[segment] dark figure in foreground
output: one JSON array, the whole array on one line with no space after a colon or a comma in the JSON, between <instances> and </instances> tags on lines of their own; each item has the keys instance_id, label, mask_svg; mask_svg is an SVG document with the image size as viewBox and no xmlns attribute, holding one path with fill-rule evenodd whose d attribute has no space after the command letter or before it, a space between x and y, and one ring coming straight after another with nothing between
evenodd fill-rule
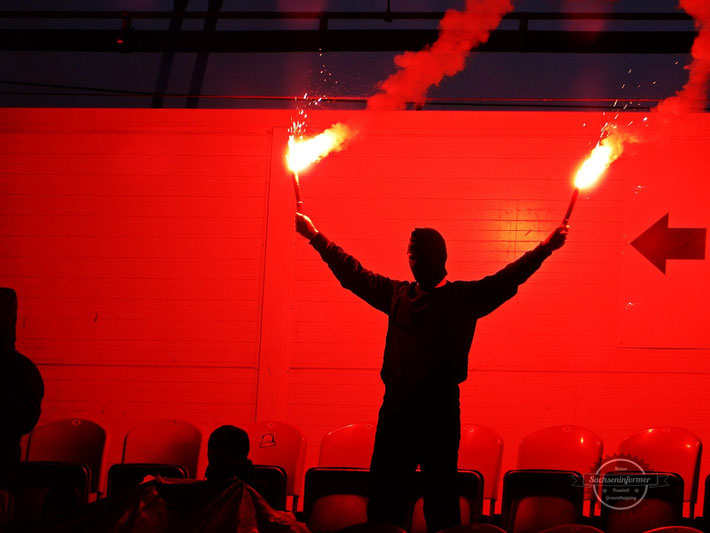
<instances>
[{"instance_id":1,"label":"dark figure in foreground","mask_svg":"<svg viewBox=\"0 0 710 533\"><path fill-rule=\"evenodd\" d=\"M408 248L409 264L416 282L394 280L367 270L356 260L318 231L308 216L296 213L297 232L308 239L343 286L389 317L381 377L385 385L385 393L378 420L375 444L371 465L371 485L368 520L372 522L387 522L405 528L409 497L408 493L417 466L421 467L424 480L424 512L429 532L433 532L461 524L456 482L460 427L459 384L467 378L468 356L477 320L494 310L517 293L518 286L526 281L554 251L565 243L567 226L557 227L544 242L495 274L476 281L447 281L445 264L447 257L445 240L435 229L418 227L412 233Z\"/></svg>"},{"instance_id":2,"label":"dark figure in foreground","mask_svg":"<svg viewBox=\"0 0 710 533\"><path fill-rule=\"evenodd\" d=\"M9 288L0 288L0 485L10 481L21 460L21 439L23 435L30 433L37 423L40 415L41 401L44 394L44 384L39 371L33 362L15 350L17 311L17 299L15 291Z\"/></svg>"},{"instance_id":3,"label":"dark figure in foreground","mask_svg":"<svg viewBox=\"0 0 710 533\"><path fill-rule=\"evenodd\" d=\"M248 434L243 429L230 425L224 425L214 430L208 439L208 466L204 476L211 481L220 481L236 477L246 483L251 485L254 476L252 462L248 458L250 447Z\"/></svg>"}]
</instances>

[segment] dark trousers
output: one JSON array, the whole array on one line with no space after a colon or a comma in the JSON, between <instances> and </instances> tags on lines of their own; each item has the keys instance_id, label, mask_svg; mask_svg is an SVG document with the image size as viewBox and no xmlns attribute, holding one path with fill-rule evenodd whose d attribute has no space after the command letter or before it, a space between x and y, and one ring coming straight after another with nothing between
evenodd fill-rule
<instances>
[{"instance_id":1,"label":"dark trousers","mask_svg":"<svg viewBox=\"0 0 710 533\"><path fill-rule=\"evenodd\" d=\"M370 498L368 508L368 521L373 522L387 522L406 529L412 501L413 478L417 467L421 467L424 489L424 512L428 531L431 533L460 524L460 509L456 481L459 442L460 438L460 416L458 386L454 390L450 388L446 391L409 398L387 391L379 415L374 450L371 465Z\"/></svg>"}]
</instances>

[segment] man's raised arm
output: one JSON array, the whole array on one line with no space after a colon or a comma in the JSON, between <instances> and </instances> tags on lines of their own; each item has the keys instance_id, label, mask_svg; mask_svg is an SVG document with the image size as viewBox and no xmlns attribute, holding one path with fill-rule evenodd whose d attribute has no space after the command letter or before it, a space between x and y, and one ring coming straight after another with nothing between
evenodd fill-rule
<instances>
[{"instance_id":1,"label":"man's raised arm","mask_svg":"<svg viewBox=\"0 0 710 533\"><path fill-rule=\"evenodd\" d=\"M310 218L300 213L296 213L296 230L299 234L308 239L310 243L321 256L342 286L355 294L377 309L386 313L390 312L390 305L396 289L401 282L394 281L387 277L375 273L363 267L360 262L334 243L328 240L322 233L318 231Z\"/></svg>"},{"instance_id":2,"label":"man's raised arm","mask_svg":"<svg viewBox=\"0 0 710 533\"><path fill-rule=\"evenodd\" d=\"M471 295L470 296L474 314L479 317L487 315L517 293L518 286L525 282L533 273L537 271L545 260L551 256L552 252L564 246L569 229L567 225L560 225L552 231L546 239L534 249L526 253L496 273L488 276L478 281L470 282Z\"/></svg>"}]
</instances>

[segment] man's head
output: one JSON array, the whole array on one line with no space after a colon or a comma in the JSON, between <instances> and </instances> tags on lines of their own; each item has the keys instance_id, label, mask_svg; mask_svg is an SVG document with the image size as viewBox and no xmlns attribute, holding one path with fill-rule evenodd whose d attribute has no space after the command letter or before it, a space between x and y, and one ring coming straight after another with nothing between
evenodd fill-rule
<instances>
[{"instance_id":1,"label":"man's head","mask_svg":"<svg viewBox=\"0 0 710 533\"><path fill-rule=\"evenodd\" d=\"M214 467L225 467L240 463L246 460L249 452L250 446L248 434L242 429L232 425L224 425L214 430L208 440L208 463Z\"/></svg>"},{"instance_id":2,"label":"man's head","mask_svg":"<svg viewBox=\"0 0 710 533\"><path fill-rule=\"evenodd\" d=\"M10 288L0 288L0 349L7 349L9 348L14 349L16 338L17 306L17 297L15 291Z\"/></svg>"},{"instance_id":3,"label":"man's head","mask_svg":"<svg viewBox=\"0 0 710 533\"><path fill-rule=\"evenodd\" d=\"M415 228L411 235L408 247L408 255L410 268L416 281L423 289L431 289L435 287L443 280L447 273L445 266L447 255L445 240L439 232L432 228Z\"/></svg>"}]
</instances>

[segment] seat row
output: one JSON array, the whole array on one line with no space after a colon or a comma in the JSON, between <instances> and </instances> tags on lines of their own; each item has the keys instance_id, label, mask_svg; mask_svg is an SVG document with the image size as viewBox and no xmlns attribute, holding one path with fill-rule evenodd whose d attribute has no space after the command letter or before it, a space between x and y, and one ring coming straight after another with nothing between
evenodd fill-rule
<instances>
[{"instance_id":1,"label":"seat row","mask_svg":"<svg viewBox=\"0 0 710 533\"><path fill-rule=\"evenodd\" d=\"M582 476L583 516L590 518L601 514L598 491L588 478L615 469L668 472L679 477L684 507L682 515L692 520L697 497L702 444L697 436L682 428L655 428L636 433L624 439L616 452L602 459L603 445L601 438L590 430L577 426L555 426L530 433L519 442L516 471L554 471L572 472ZM177 477L195 477L202 436L198 428L188 422L172 420L155 422L134 428L124 438L121 463L108 469L107 494L140 481L146 473ZM318 491L326 495L327 487L353 484L356 495L362 486L362 470L367 470L374 442L375 428L373 424L351 424L331 432L322 438L318 466L305 474L304 518L309 519ZM106 433L99 425L87 420L75 419L55 421L36 428L27 440L24 460L31 462L58 461L83 464L88 472L90 490L97 494ZM503 440L494 430L480 425L467 425L462 428L459 462L463 487L468 487L463 495L471 522L478 515L494 516L501 475ZM289 508L295 510L299 496L305 456L305 440L297 428L280 422L245 424L251 443L250 459L264 471L264 492L269 493L268 487L284 482L292 503ZM284 508L278 488L269 499L278 508ZM277 481L278 475L267 472L269 467L280 469L286 481ZM413 528L422 519L414 503ZM345 481L336 481L337 470L356 473L345 474ZM486 513L477 512L478 501L486 501ZM515 487L514 476L507 476L509 491Z\"/></svg>"},{"instance_id":2,"label":"seat row","mask_svg":"<svg viewBox=\"0 0 710 533\"><path fill-rule=\"evenodd\" d=\"M572 425L561 425L541 429L524 436L518 444L515 470L567 470L589 475L603 473L604 468L623 467L627 470L649 470L675 472L684 480L685 514L692 518L697 500L702 444L699 437L686 429L674 427L659 427L637 432L625 437L616 450L603 457L603 441L596 433L584 427ZM488 501L490 512L493 511L499 491L503 453L503 439L495 430L481 425L464 425L461 431L458 466L460 470L474 470L481 473L485 481L484 498ZM322 438L318 467L332 467L367 468L374 444L375 426L367 423L348 425L331 432ZM593 490L591 486L585 488L585 500L593 500Z\"/></svg>"},{"instance_id":3,"label":"seat row","mask_svg":"<svg viewBox=\"0 0 710 533\"><path fill-rule=\"evenodd\" d=\"M148 474L179 478L195 478L202 439L200 429L185 420L160 420L137 426L126 433L122 445L121 464L112 464L108 470L105 495L111 495L139 482ZM61 476L67 464L81 465L86 471L89 492L98 498L107 434L101 425L87 419L62 419L36 427L25 441L23 455L24 469L27 475L42 468L45 476ZM250 452L249 457L255 465L257 479L274 480L280 477L273 469L279 469L286 485L285 493L296 503L301 490L295 480L302 479L306 448L306 441L299 430L286 423L268 421L243 425L249 436ZM286 508L281 494L273 491L271 502L278 508ZM270 493L266 486L262 492ZM81 476L75 471L71 476ZM66 463L52 465L46 463Z\"/></svg>"},{"instance_id":4,"label":"seat row","mask_svg":"<svg viewBox=\"0 0 710 533\"><path fill-rule=\"evenodd\" d=\"M628 435L613 453L603 457L602 439L589 429L577 426L555 426L532 432L520 441L517 452L516 469L503 475L503 497L501 513L495 519L509 531L537 531L544 526L558 525L567 522L603 524L607 531L623 533L641 532L653 527L691 522L697 498L702 444L699 438L687 429L669 427L653 428ZM489 505L486 520L493 520L501 473L503 440L493 429L470 424L462 428L459 461L460 476L467 472L480 475L480 492ZM355 424L335 430L322 439L318 468L331 471L328 475L350 476L344 467L366 468L374 441L375 427L371 424ZM462 513L474 521L481 517L475 493L461 493ZM631 487L634 493L628 495L625 488L613 485L635 473L652 474L649 482ZM413 532L425 531L422 518L417 514L415 505L409 530ZM305 506L309 508L310 479L316 472L312 469L306 473ZM342 511L330 513L341 518L334 526L342 526ZM704 515L710 514L707 497ZM348 485L342 479L332 486ZM322 525L316 522L311 526L317 529ZM619 477L621 471L629 476Z\"/></svg>"}]
</instances>

